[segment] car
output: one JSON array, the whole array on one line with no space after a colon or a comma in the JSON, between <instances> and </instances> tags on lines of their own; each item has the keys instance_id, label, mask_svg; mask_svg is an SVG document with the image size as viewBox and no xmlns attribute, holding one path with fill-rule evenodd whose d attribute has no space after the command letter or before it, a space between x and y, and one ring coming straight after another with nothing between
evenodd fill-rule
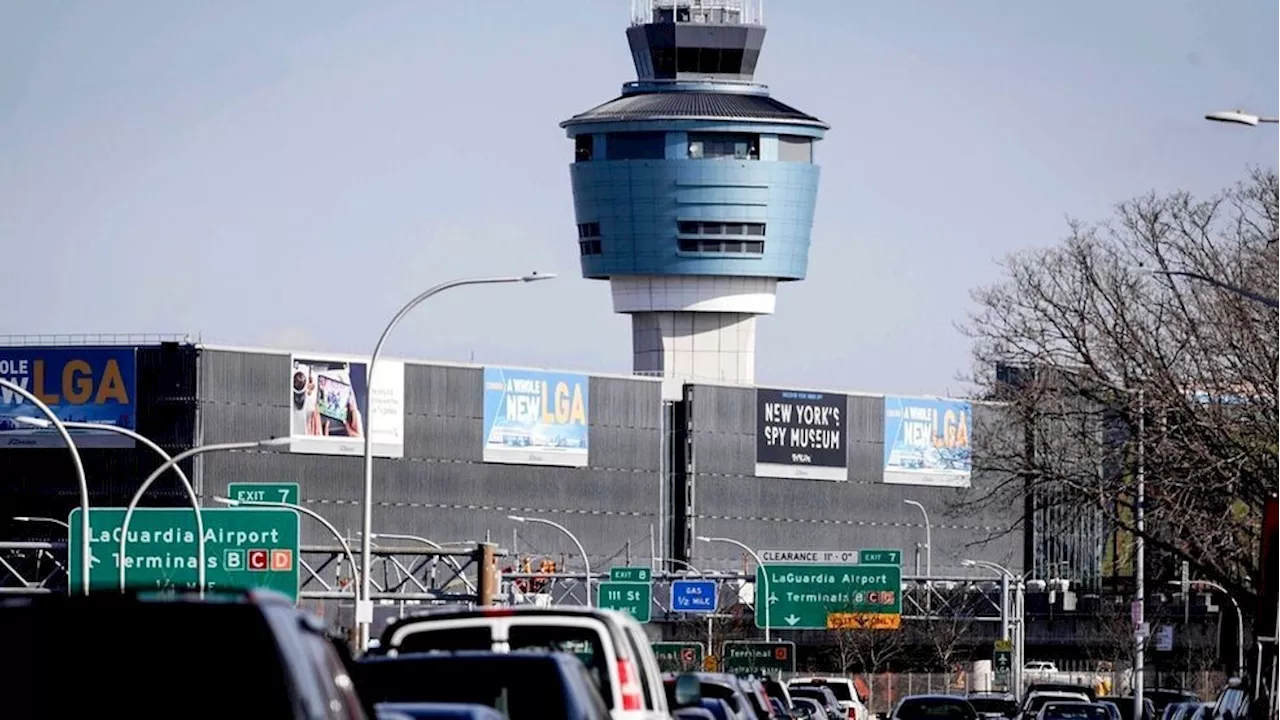
<instances>
[{"instance_id":1,"label":"car","mask_svg":"<svg viewBox=\"0 0 1280 720\"><path fill-rule=\"evenodd\" d=\"M1034 720L1045 704L1052 702L1081 702L1088 703L1092 701L1088 695L1082 692L1051 691L1043 690L1033 690L1028 692L1021 707L1022 717L1026 720Z\"/></svg>"},{"instance_id":2,"label":"car","mask_svg":"<svg viewBox=\"0 0 1280 720\"><path fill-rule=\"evenodd\" d=\"M891 720L977 720L977 714L966 698L960 696L938 695L915 695L902 698L891 713Z\"/></svg>"},{"instance_id":3,"label":"car","mask_svg":"<svg viewBox=\"0 0 1280 720\"><path fill-rule=\"evenodd\" d=\"M670 714L656 657L642 628L631 616L617 611L575 606L548 607L484 607L473 609L444 609L412 614L392 622L381 635L378 653L392 657L405 653L440 651L482 650L499 653L531 649L575 654L589 668L615 720L667 720Z\"/></svg>"},{"instance_id":4,"label":"car","mask_svg":"<svg viewBox=\"0 0 1280 720\"><path fill-rule=\"evenodd\" d=\"M562 718L566 720L609 720L610 712L587 668L575 657L562 653L520 651L499 653L488 651L458 651L369 656L359 659L355 671L355 685L370 714L384 715L390 713L414 714L412 706L441 703L491 707L510 720L541 720L545 718Z\"/></svg>"},{"instance_id":5,"label":"car","mask_svg":"<svg viewBox=\"0 0 1280 720\"><path fill-rule=\"evenodd\" d=\"M669 673L664 676L664 686L669 703L673 705L686 705L678 701L682 692L693 693L683 687L696 682L696 695L701 707L710 710L719 720L721 711L727 713L727 720L769 720L773 715L766 696L761 697L739 677L726 673L697 672L680 675Z\"/></svg>"},{"instance_id":6,"label":"car","mask_svg":"<svg viewBox=\"0 0 1280 720\"><path fill-rule=\"evenodd\" d=\"M834 676L800 676L788 681L788 687L805 686L826 686L831 690L840 706L846 713L849 720L869 720L869 712L860 697L855 683L850 678Z\"/></svg>"},{"instance_id":7,"label":"car","mask_svg":"<svg viewBox=\"0 0 1280 720\"><path fill-rule=\"evenodd\" d=\"M21 662L7 662L3 681L9 690L0 701L0 716L15 718L40 717L97 717L107 714L123 717L252 717L363 720L367 717L352 680L321 620L297 609L289 598L270 591L188 593L135 591L66 596L53 594L0 600L0 621L6 645L20 654Z\"/></svg>"}]
</instances>

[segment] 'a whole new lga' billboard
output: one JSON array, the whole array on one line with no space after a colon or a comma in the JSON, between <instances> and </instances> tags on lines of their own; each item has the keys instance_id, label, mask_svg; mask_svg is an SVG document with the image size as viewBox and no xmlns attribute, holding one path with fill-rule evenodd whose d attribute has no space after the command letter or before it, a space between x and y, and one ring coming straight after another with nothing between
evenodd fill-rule
<instances>
[{"instance_id":1,"label":"'a whole new lga' billboard","mask_svg":"<svg viewBox=\"0 0 1280 720\"><path fill-rule=\"evenodd\" d=\"M485 367L483 373L483 462L578 467L587 467L589 460L589 375L498 367Z\"/></svg>"},{"instance_id":2,"label":"'a whole new lga' billboard","mask_svg":"<svg viewBox=\"0 0 1280 720\"><path fill-rule=\"evenodd\" d=\"M374 456L400 459L404 454L404 363L398 360L378 359L374 381L370 387L367 362L350 358L307 354L292 356L288 382L290 418L290 452L335 455L363 455L364 433L370 434ZM366 407L371 417L364 417Z\"/></svg>"},{"instance_id":3,"label":"'a whole new lga' billboard","mask_svg":"<svg viewBox=\"0 0 1280 720\"><path fill-rule=\"evenodd\" d=\"M843 481L848 479L848 429L846 420L848 397L842 394L799 390L757 389L756 394L756 476L763 477ZM954 487L969 487L972 469L972 406L968 401L936 398L883 397L884 438L883 483Z\"/></svg>"},{"instance_id":4,"label":"'a whole new lga' billboard","mask_svg":"<svg viewBox=\"0 0 1280 720\"><path fill-rule=\"evenodd\" d=\"M883 481L887 483L951 487L970 487L972 468L971 432L972 428L972 406L968 401L934 398L913 398L886 396L884 402L884 472Z\"/></svg>"},{"instance_id":5,"label":"'a whole new lga' billboard","mask_svg":"<svg viewBox=\"0 0 1280 720\"><path fill-rule=\"evenodd\" d=\"M131 346L25 346L0 348L0 376L29 392L46 405L60 421L111 425L132 430L136 429L136 373L135 348ZM0 388L0 446L12 448L35 448L64 447L64 441L55 429L34 427L23 422L23 418L46 419L45 415L22 395L7 388ZM132 448L135 441L124 435L108 431L73 429L72 436L79 448Z\"/></svg>"}]
</instances>

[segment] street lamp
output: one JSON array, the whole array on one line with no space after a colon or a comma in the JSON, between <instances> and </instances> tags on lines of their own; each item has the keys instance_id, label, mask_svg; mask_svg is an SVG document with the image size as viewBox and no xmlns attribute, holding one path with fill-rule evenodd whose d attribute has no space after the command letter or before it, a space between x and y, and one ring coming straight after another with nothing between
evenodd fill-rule
<instances>
[{"instance_id":1,"label":"street lamp","mask_svg":"<svg viewBox=\"0 0 1280 720\"><path fill-rule=\"evenodd\" d=\"M1023 677L1022 670L1025 660L1025 578L1030 572L1021 576L1016 575L1006 567L992 561L965 559L960 561L963 567L979 567L994 571L1001 576L1002 608L1002 639L1011 642L1014 654L1011 671L1011 684L1016 693L1021 691ZM1015 585L1012 609L1010 607L1009 586L1012 581ZM1010 623L1016 621L1017 628L1016 632L1011 632Z\"/></svg>"},{"instance_id":2,"label":"street lamp","mask_svg":"<svg viewBox=\"0 0 1280 720\"><path fill-rule=\"evenodd\" d=\"M926 537L925 543L926 555L926 579L932 579L932 570L931 557L932 553L931 532L931 526L928 514L924 505L918 501L905 499L904 504L910 505L918 508L921 512L924 518Z\"/></svg>"},{"instance_id":3,"label":"street lamp","mask_svg":"<svg viewBox=\"0 0 1280 720\"><path fill-rule=\"evenodd\" d=\"M338 541L352 566L353 573L360 577L364 575L363 568L357 566L354 554L347 542L332 524L318 513L300 505L285 502L265 501L239 500L216 496L213 501L232 507L261 507L290 509L308 516L322 524Z\"/></svg>"},{"instance_id":4,"label":"street lamp","mask_svg":"<svg viewBox=\"0 0 1280 720\"><path fill-rule=\"evenodd\" d=\"M1231 110L1229 111L1218 111L1209 113L1205 115L1205 119L1212 121L1253 126L1256 126L1261 123L1268 124L1274 124L1280 122L1280 118L1264 117L1238 110Z\"/></svg>"},{"instance_id":5,"label":"street lamp","mask_svg":"<svg viewBox=\"0 0 1280 720\"><path fill-rule=\"evenodd\" d=\"M174 464L173 469L185 491L194 512L197 534L198 592L200 597L204 596L206 584L206 556L203 519L199 499L191 482L179 465ZM172 459L170 455L151 439L131 429L114 425L64 421L64 425L70 429L94 430L110 432L127 437L147 447L160 457L162 462L167 462ZM31 417L14 417L15 422L39 428L48 428L52 425L47 419ZM125 562L122 555L121 563Z\"/></svg>"},{"instance_id":6,"label":"street lamp","mask_svg":"<svg viewBox=\"0 0 1280 720\"><path fill-rule=\"evenodd\" d=\"M90 591L91 553L89 509L89 492L84 467L78 449L65 425L47 405L24 387L4 378L0 378L0 387L20 396L35 407L40 413L46 417L61 437L71 456L79 487L81 515L80 521L81 529L81 569L82 593L87 596Z\"/></svg>"},{"instance_id":7,"label":"street lamp","mask_svg":"<svg viewBox=\"0 0 1280 720\"><path fill-rule=\"evenodd\" d=\"M36 523L41 522L55 524L65 529L69 530L69 526L67 522L55 518L34 516L15 516L10 519L17 522Z\"/></svg>"},{"instance_id":8,"label":"street lamp","mask_svg":"<svg viewBox=\"0 0 1280 720\"><path fill-rule=\"evenodd\" d=\"M371 427L365 427L363 449L363 507L361 549L363 567L367 567L371 562L372 549L373 463L372 427L374 423L370 411L373 393L375 366L388 336L404 317L424 301L441 292L457 287L471 285L528 282L555 278L555 274L540 274L536 272L523 276L457 279L439 284L426 290L409 301L394 315L379 337L370 358L367 369L367 382L370 390L367 394L363 412ZM365 652L368 648L373 608L371 600L371 573L362 573L361 583L356 602L356 617L360 649Z\"/></svg>"},{"instance_id":9,"label":"street lamp","mask_svg":"<svg viewBox=\"0 0 1280 720\"><path fill-rule=\"evenodd\" d=\"M1244 638L1242 610L1237 601L1222 585L1210 580L1189 580L1188 585L1202 585L1216 590L1226 596L1233 606L1237 615L1237 650L1236 675L1241 676L1244 672ZM1167 581L1171 585L1181 585L1182 581Z\"/></svg>"},{"instance_id":10,"label":"street lamp","mask_svg":"<svg viewBox=\"0 0 1280 720\"><path fill-rule=\"evenodd\" d=\"M718 542L735 545L752 556L760 569L760 574L763 579L763 586L757 589L756 605L757 611L762 603L764 607L764 640L768 643L771 639L770 607L772 600L769 589L769 582L768 573L763 561L755 550L738 540L725 537L696 536L696 540L709 543ZM763 604L760 597L763 593Z\"/></svg>"},{"instance_id":11,"label":"street lamp","mask_svg":"<svg viewBox=\"0 0 1280 720\"><path fill-rule=\"evenodd\" d=\"M142 497L152 484L168 469L191 457L211 452L265 448L271 448L289 445L290 439L286 437L258 441L214 444L195 447L170 458L149 475L139 487L128 504L121 526L119 544L119 588L122 593L127 587L126 579L127 563L126 548L130 523L135 510ZM199 540L200 553L203 553L203 535ZM201 516L197 512L197 521L201 523ZM199 575L203 576L203 564Z\"/></svg>"},{"instance_id":12,"label":"street lamp","mask_svg":"<svg viewBox=\"0 0 1280 720\"><path fill-rule=\"evenodd\" d=\"M548 525L566 534L577 547L583 559L586 579L586 605L589 609L594 606L591 594L591 572L589 560L583 545L574 534L561 524L547 519L513 515L509 515L507 519L521 523L531 523Z\"/></svg>"},{"instance_id":13,"label":"street lamp","mask_svg":"<svg viewBox=\"0 0 1280 720\"><path fill-rule=\"evenodd\" d=\"M698 569L687 562L676 558L667 558L666 562L678 563L688 568L688 570L693 572L700 576L705 576L704 572Z\"/></svg>"}]
</instances>

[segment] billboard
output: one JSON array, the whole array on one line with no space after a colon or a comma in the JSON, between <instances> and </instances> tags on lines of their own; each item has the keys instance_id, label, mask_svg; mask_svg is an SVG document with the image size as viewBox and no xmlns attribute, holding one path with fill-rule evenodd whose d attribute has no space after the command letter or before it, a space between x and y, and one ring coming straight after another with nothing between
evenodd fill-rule
<instances>
[{"instance_id":1,"label":"billboard","mask_svg":"<svg viewBox=\"0 0 1280 720\"><path fill-rule=\"evenodd\" d=\"M841 394L773 389L756 389L756 459L755 474L760 477L827 480L848 480L846 433L847 396Z\"/></svg>"},{"instance_id":2,"label":"billboard","mask_svg":"<svg viewBox=\"0 0 1280 720\"><path fill-rule=\"evenodd\" d=\"M50 408L60 420L101 424L136 430L136 347L33 347L0 347L0 376L32 393ZM46 417L23 397L7 389L0 388L0 447L65 447L61 436L52 428L34 428L17 420L22 417ZM74 440L79 448L133 448L134 440L117 433L93 430L71 430Z\"/></svg>"},{"instance_id":3,"label":"billboard","mask_svg":"<svg viewBox=\"0 0 1280 720\"><path fill-rule=\"evenodd\" d=\"M972 406L968 401L934 398L914 398L884 396L884 482L889 483L930 486L969 487L972 467L971 431L972 425Z\"/></svg>"},{"instance_id":4,"label":"billboard","mask_svg":"<svg viewBox=\"0 0 1280 720\"><path fill-rule=\"evenodd\" d=\"M485 367L483 373L484 427L483 462L586 467L589 459L589 375L492 367Z\"/></svg>"},{"instance_id":5,"label":"billboard","mask_svg":"<svg viewBox=\"0 0 1280 720\"><path fill-rule=\"evenodd\" d=\"M404 453L404 363L396 360L379 359L374 386L370 389L366 362L346 358L308 355L293 355L288 382L289 393L291 452L334 455L363 455L364 432L370 433L374 456L400 459ZM371 417L363 417L366 406Z\"/></svg>"}]
</instances>

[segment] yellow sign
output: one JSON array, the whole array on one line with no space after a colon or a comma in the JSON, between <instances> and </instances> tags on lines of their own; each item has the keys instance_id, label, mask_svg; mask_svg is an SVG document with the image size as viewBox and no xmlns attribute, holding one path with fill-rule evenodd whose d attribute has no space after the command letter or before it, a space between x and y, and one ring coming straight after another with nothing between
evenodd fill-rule
<instances>
[{"instance_id":1,"label":"yellow sign","mask_svg":"<svg viewBox=\"0 0 1280 720\"><path fill-rule=\"evenodd\" d=\"M827 628L845 630L898 630L901 626L901 615L894 613L827 613Z\"/></svg>"},{"instance_id":2,"label":"yellow sign","mask_svg":"<svg viewBox=\"0 0 1280 720\"><path fill-rule=\"evenodd\" d=\"M703 661L703 670L709 672L716 672L718 669L718 658L714 655L707 655Z\"/></svg>"},{"instance_id":3,"label":"yellow sign","mask_svg":"<svg viewBox=\"0 0 1280 720\"><path fill-rule=\"evenodd\" d=\"M994 644L995 651L1002 652L1012 652L1012 642L1008 640L997 640Z\"/></svg>"}]
</instances>

